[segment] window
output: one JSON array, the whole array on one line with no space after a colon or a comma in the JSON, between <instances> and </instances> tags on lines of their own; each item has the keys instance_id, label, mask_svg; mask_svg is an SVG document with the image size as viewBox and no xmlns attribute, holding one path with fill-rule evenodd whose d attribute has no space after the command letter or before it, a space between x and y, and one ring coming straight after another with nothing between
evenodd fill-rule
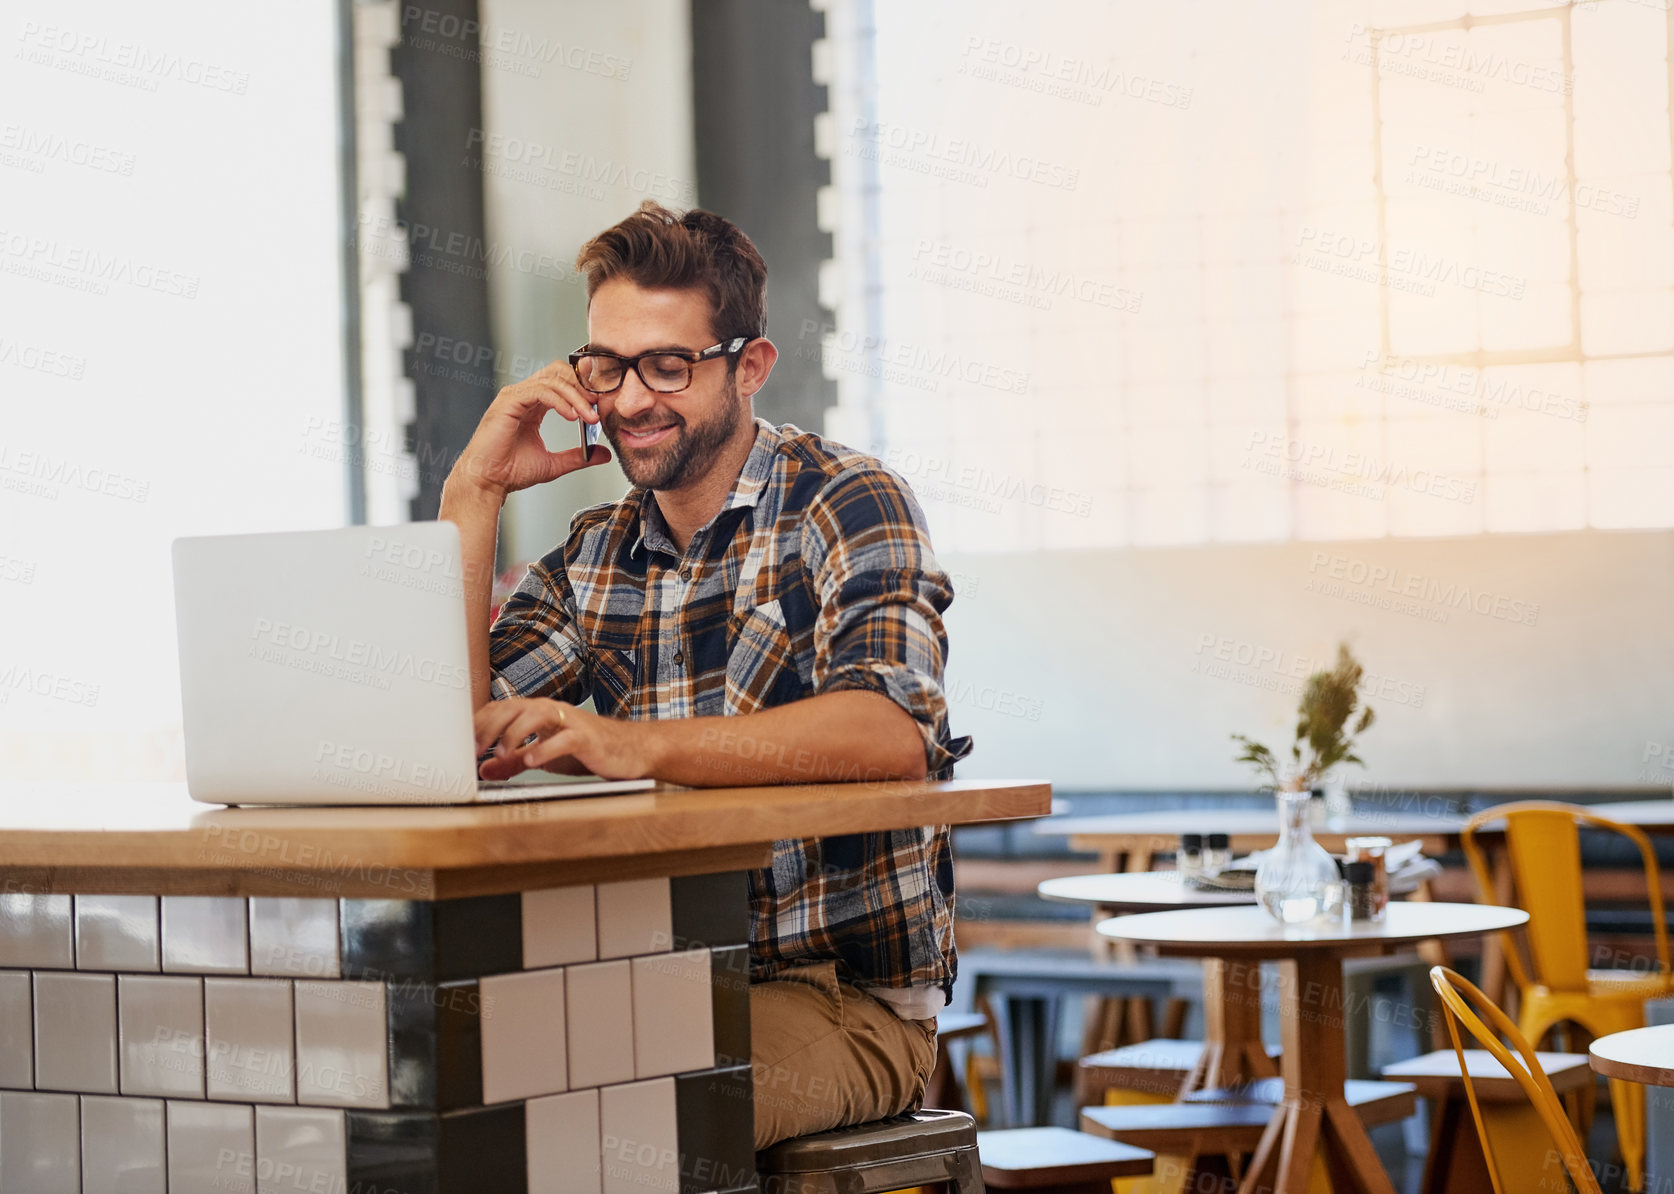
<instances>
[{"instance_id":1,"label":"window","mask_svg":"<svg viewBox=\"0 0 1674 1194\"><path fill-rule=\"evenodd\" d=\"M828 432L876 452L914 484L944 550L999 550L1200 544L1674 526L1674 182L1670 176L1668 12L1644 0L1593 0L1569 9L1455 0L1299 7L1035 5L1025 29L1000 5L889 5L831 0L825 53L833 101L816 139L834 163L829 211L838 249L825 281L835 325L806 332L798 351L818 352L839 389Z\"/></svg>"}]
</instances>

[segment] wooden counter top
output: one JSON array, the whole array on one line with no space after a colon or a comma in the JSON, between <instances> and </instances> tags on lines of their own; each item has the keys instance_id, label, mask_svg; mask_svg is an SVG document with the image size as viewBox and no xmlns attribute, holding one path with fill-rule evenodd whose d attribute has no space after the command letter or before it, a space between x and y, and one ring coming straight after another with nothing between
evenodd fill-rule
<instances>
[{"instance_id":1,"label":"wooden counter top","mask_svg":"<svg viewBox=\"0 0 1674 1194\"><path fill-rule=\"evenodd\" d=\"M1050 810L1050 785L1043 781L956 780L668 790L624 795L473 806L228 808L193 802L182 783L0 783L0 895L11 892L123 892L435 899L613 879L764 866L773 841L899 828L1045 816Z\"/></svg>"}]
</instances>

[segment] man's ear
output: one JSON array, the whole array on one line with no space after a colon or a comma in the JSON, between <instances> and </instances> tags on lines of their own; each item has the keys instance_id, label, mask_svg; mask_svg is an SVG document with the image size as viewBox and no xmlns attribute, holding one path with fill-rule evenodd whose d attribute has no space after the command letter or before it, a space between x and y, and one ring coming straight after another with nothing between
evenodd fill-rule
<instances>
[{"instance_id":1,"label":"man's ear","mask_svg":"<svg viewBox=\"0 0 1674 1194\"><path fill-rule=\"evenodd\" d=\"M771 372L779 354L777 349L770 340L763 337L752 340L740 353L737 375L737 387L740 394L747 398L762 388Z\"/></svg>"}]
</instances>

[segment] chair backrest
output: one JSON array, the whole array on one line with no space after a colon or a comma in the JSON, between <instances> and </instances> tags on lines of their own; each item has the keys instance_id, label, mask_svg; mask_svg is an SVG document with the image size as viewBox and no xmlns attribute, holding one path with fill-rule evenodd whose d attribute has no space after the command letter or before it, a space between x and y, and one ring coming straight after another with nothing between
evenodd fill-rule
<instances>
[{"instance_id":1,"label":"chair backrest","mask_svg":"<svg viewBox=\"0 0 1674 1194\"><path fill-rule=\"evenodd\" d=\"M1579 831L1581 826L1605 829L1629 838L1638 847L1644 869L1660 972L1670 974L1670 953L1657 857L1649 839L1640 828L1596 815L1583 806L1552 802L1521 802L1489 808L1471 817L1460 838L1483 902L1499 902L1487 859L1476 836L1486 823L1505 821L1506 848L1518 904L1530 915L1526 938L1534 973L1529 975L1509 933L1504 936L1506 961L1520 990L1534 981L1554 991L1586 991L1589 965Z\"/></svg>"},{"instance_id":2,"label":"chair backrest","mask_svg":"<svg viewBox=\"0 0 1674 1194\"><path fill-rule=\"evenodd\" d=\"M1547 1076L1541 1068L1533 1049L1505 1013L1469 981L1447 967L1437 966L1430 971L1431 982L1444 1008L1449 1034L1456 1053L1474 1121L1495 1194L1505 1194L1493 1148L1467 1064L1465 1048L1459 1033L1459 1024L1506 1069L1532 1103L1579 1194L1601 1194L1583 1148ZM1493 1025L1485 1024L1472 1008L1473 1003ZM1518 1057L1501 1041L1502 1036L1513 1045Z\"/></svg>"}]
</instances>

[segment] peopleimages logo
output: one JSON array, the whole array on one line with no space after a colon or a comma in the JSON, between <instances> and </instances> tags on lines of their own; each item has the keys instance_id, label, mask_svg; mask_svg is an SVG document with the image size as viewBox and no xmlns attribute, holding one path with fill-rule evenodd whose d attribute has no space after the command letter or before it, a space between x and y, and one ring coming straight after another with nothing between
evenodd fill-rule
<instances>
[{"instance_id":1,"label":"peopleimages logo","mask_svg":"<svg viewBox=\"0 0 1674 1194\"><path fill-rule=\"evenodd\" d=\"M468 681L466 667L419 656L407 651L388 649L367 641L259 617L253 622L251 656L306 671L313 671L387 690L390 678L412 679L456 689L466 689Z\"/></svg>"}]
</instances>

